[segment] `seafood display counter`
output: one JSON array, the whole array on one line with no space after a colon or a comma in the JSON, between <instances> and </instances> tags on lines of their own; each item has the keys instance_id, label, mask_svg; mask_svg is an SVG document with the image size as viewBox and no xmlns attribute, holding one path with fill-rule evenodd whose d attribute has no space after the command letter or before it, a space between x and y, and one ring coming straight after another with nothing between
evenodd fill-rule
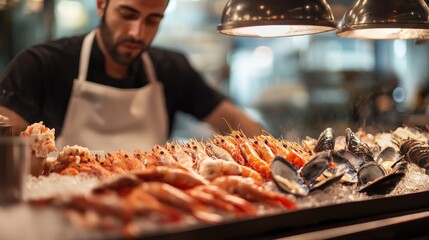
<instances>
[{"instance_id":1,"label":"seafood display counter","mask_svg":"<svg viewBox=\"0 0 429 240\"><path fill-rule=\"evenodd\" d=\"M413 237L428 237L429 233L422 226L429 224L429 209L427 200L429 196L429 192L422 192L413 194L338 204L301 210L279 214L209 226L182 230L176 232L151 234L140 239L232 239L272 239L276 238L295 239L327 239L340 237L350 239L409 239Z\"/></svg>"},{"instance_id":2,"label":"seafood display counter","mask_svg":"<svg viewBox=\"0 0 429 240\"><path fill-rule=\"evenodd\" d=\"M347 237L390 238L404 235L415 236L421 232L414 227L429 223L429 158L428 131L411 127L399 128L392 132L373 135L360 131L345 130L345 134L336 136L329 127L316 138L308 137L299 143L275 139L268 134L247 139L240 130L224 136L217 136L205 143L191 139L186 143L167 143L163 146L157 145L149 153L138 150L131 154L121 150L116 153L93 154L83 146L67 146L54 157L50 157L40 162L41 156L56 150L49 142L53 143L52 135L46 127L37 124L29 127L23 134L37 139L32 147L34 156L41 164L39 176L28 176L25 184L23 204L7 209L0 208L0 229L7 238L26 238L23 233L9 228L7 222L21 212L21 226L33 225L29 236L41 236L45 239L58 239L106 239L268 239L294 236L303 239ZM44 221L41 212L54 211L52 216ZM38 218L37 224L23 220ZM45 227L51 235L41 234ZM49 230L55 228L57 235L53 235ZM386 235L385 229L389 229L391 235Z\"/></svg>"}]
</instances>

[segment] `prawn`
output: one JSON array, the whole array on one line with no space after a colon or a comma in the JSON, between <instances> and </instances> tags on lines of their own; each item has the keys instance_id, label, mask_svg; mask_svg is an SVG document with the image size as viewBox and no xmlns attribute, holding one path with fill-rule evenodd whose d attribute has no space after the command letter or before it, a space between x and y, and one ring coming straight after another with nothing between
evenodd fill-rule
<instances>
[{"instance_id":1,"label":"prawn","mask_svg":"<svg viewBox=\"0 0 429 240\"><path fill-rule=\"evenodd\" d=\"M131 171L135 171L143 169L145 169L145 166L141 160L135 157L135 156L128 153L123 150L119 150L116 155L117 155L118 159L123 162L126 171L130 172Z\"/></svg>"},{"instance_id":2,"label":"prawn","mask_svg":"<svg viewBox=\"0 0 429 240\"><path fill-rule=\"evenodd\" d=\"M167 166L180 169L187 171L189 171L189 169L188 169L174 159L174 158L167 149L159 145L155 145L152 150L153 150L154 156L156 156L160 161L163 166Z\"/></svg>"},{"instance_id":3,"label":"prawn","mask_svg":"<svg viewBox=\"0 0 429 240\"><path fill-rule=\"evenodd\" d=\"M136 177L142 181L157 181L167 183L175 187L183 189L187 189L192 188L196 186L209 184L208 182L199 175L188 171L185 171L181 169L177 169L165 167L160 166L155 168L147 169L137 172L133 173Z\"/></svg>"},{"instance_id":4,"label":"prawn","mask_svg":"<svg viewBox=\"0 0 429 240\"><path fill-rule=\"evenodd\" d=\"M284 158L289 154L288 152L281 144L277 139L270 135L262 135L261 134L260 139L264 141L264 142L271 150L275 156L278 156Z\"/></svg>"},{"instance_id":5,"label":"prawn","mask_svg":"<svg viewBox=\"0 0 429 240\"><path fill-rule=\"evenodd\" d=\"M252 145L247 139L241 131L234 131L230 134L235 138L240 149L242 153L245 158L247 165L261 174L264 179L267 180L271 178L271 171L268 163L267 163L263 160L262 160Z\"/></svg>"},{"instance_id":6,"label":"prawn","mask_svg":"<svg viewBox=\"0 0 429 240\"><path fill-rule=\"evenodd\" d=\"M241 165L240 165L234 161L229 161L221 159L214 159L208 156L206 152L204 151L205 147L201 143L194 140L190 140L190 145L196 153L197 159L197 165L198 173L206 179L211 180L219 176L226 175L241 175L242 171L241 170Z\"/></svg>"},{"instance_id":7,"label":"prawn","mask_svg":"<svg viewBox=\"0 0 429 240\"><path fill-rule=\"evenodd\" d=\"M199 174L205 178L209 180L211 180L219 176L226 175L241 175L242 173L242 169L240 165L238 163L224 160L222 159L206 159L200 164L199 169Z\"/></svg>"},{"instance_id":8,"label":"prawn","mask_svg":"<svg viewBox=\"0 0 429 240\"><path fill-rule=\"evenodd\" d=\"M245 165L245 160L243 156L242 157L241 152L237 145L235 144L235 140L231 141L228 136L215 135L215 138L213 142L216 145L225 150L230 154L233 159L233 160L241 165Z\"/></svg>"},{"instance_id":9,"label":"prawn","mask_svg":"<svg viewBox=\"0 0 429 240\"><path fill-rule=\"evenodd\" d=\"M189 190L188 189L188 194L201 201L204 203L209 204L222 210L230 212L231 211L235 213L235 215L242 215L242 214L251 216L255 216L257 212L255 208L251 203L244 199L237 196L233 195L218 187L213 185L201 185Z\"/></svg>"},{"instance_id":10,"label":"prawn","mask_svg":"<svg viewBox=\"0 0 429 240\"><path fill-rule=\"evenodd\" d=\"M187 190L186 193L203 204L211 206L217 209L222 210L226 212L234 212L237 210L233 205L226 202L221 198L217 198L215 197L211 194L203 191L203 186L197 186L197 187ZM209 185L204 185L207 186Z\"/></svg>"},{"instance_id":11,"label":"prawn","mask_svg":"<svg viewBox=\"0 0 429 240\"><path fill-rule=\"evenodd\" d=\"M189 212L198 219L210 223L217 223L222 221L222 217L216 213L210 212L208 208L204 205L198 202L198 200L192 197L183 191L170 185L165 183L155 182L146 182L141 185L142 189L149 194L150 194L162 202L178 208L187 212Z\"/></svg>"},{"instance_id":12,"label":"prawn","mask_svg":"<svg viewBox=\"0 0 429 240\"><path fill-rule=\"evenodd\" d=\"M135 213L139 215L145 215L152 212L159 214L160 213L167 216L166 222L176 222L181 219L181 215L175 210L167 205L163 204L154 197L146 192L141 188L137 187L129 194L125 198L126 205L132 208Z\"/></svg>"},{"instance_id":13,"label":"prawn","mask_svg":"<svg viewBox=\"0 0 429 240\"><path fill-rule=\"evenodd\" d=\"M126 169L127 167L124 161L121 161L117 155L109 152L106 155L106 157L103 165L106 169L115 174L123 174L127 172Z\"/></svg>"},{"instance_id":14,"label":"prawn","mask_svg":"<svg viewBox=\"0 0 429 240\"><path fill-rule=\"evenodd\" d=\"M92 189L92 193L96 194L100 194L111 191L118 193L118 195L124 196L131 192L134 187L138 186L141 182L142 181L135 176L136 175L128 174L124 174L122 175L118 175L103 181L95 187Z\"/></svg>"},{"instance_id":15,"label":"prawn","mask_svg":"<svg viewBox=\"0 0 429 240\"><path fill-rule=\"evenodd\" d=\"M89 154L89 149L87 152L85 149L70 147L71 148L66 148L57 156L56 160L51 163L48 170L43 173L47 175L50 173L54 172L58 173L62 175L70 175L74 176L80 173L87 173L87 174L99 177L106 177L111 175L111 172L106 169L105 166L100 163L98 157ZM48 168L48 166L45 167Z\"/></svg>"},{"instance_id":16,"label":"prawn","mask_svg":"<svg viewBox=\"0 0 429 240\"><path fill-rule=\"evenodd\" d=\"M253 145L257 152L258 152L260 156L265 162L270 163L275 157L274 153L268 145L268 141L264 138L261 136L255 136L253 140Z\"/></svg>"},{"instance_id":17,"label":"prawn","mask_svg":"<svg viewBox=\"0 0 429 240\"><path fill-rule=\"evenodd\" d=\"M145 153L140 150L141 149L136 149L134 152L134 156L138 159L144 164L145 168L154 168L162 165L159 159L157 157L156 158L152 152L149 153L145 152Z\"/></svg>"},{"instance_id":18,"label":"prawn","mask_svg":"<svg viewBox=\"0 0 429 240\"><path fill-rule=\"evenodd\" d=\"M285 148L289 151L289 154L288 159L292 159L292 164L298 169L302 167L308 160L309 159L305 152L298 144L285 141L284 139L282 142L282 143Z\"/></svg>"},{"instance_id":19,"label":"prawn","mask_svg":"<svg viewBox=\"0 0 429 240\"><path fill-rule=\"evenodd\" d=\"M192 157L189 154L185 152L181 146L176 142L174 143L167 143L166 149L167 147L167 149L176 160L178 162L188 169L191 170L193 170L194 161Z\"/></svg>"},{"instance_id":20,"label":"prawn","mask_svg":"<svg viewBox=\"0 0 429 240\"><path fill-rule=\"evenodd\" d=\"M299 156L294 152L287 141L280 141L271 136L267 136L265 135L260 137L262 138L260 139L264 139L265 143L271 148L275 156L278 156L283 158L290 162L294 167L298 169L302 167L304 165L305 161Z\"/></svg>"},{"instance_id":21,"label":"prawn","mask_svg":"<svg viewBox=\"0 0 429 240\"><path fill-rule=\"evenodd\" d=\"M64 203L65 206L70 209L77 210L78 212L82 212L82 214L87 214L91 212L97 214L98 219L102 217L111 216L120 219L122 223L126 223L131 221L133 216L133 212L131 208L125 204L123 204L123 199L114 194L109 193L101 195L77 196L73 196L70 200ZM103 221L91 221L90 228L93 224L100 226ZM89 223L87 221L85 225Z\"/></svg>"},{"instance_id":22,"label":"prawn","mask_svg":"<svg viewBox=\"0 0 429 240\"><path fill-rule=\"evenodd\" d=\"M249 167L243 166L241 166L241 172L240 176L244 177L248 177L253 179L254 180L256 184L261 185L264 183L264 180L260 173L254 170Z\"/></svg>"},{"instance_id":23,"label":"prawn","mask_svg":"<svg viewBox=\"0 0 429 240\"><path fill-rule=\"evenodd\" d=\"M234 159L228 151L218 146L211 141L209 141L206 145L207 149L208 149L212 152L215 157L221 159L234 162L236 161Z\"/></svg>"},{"instance_id":24,"label":"prawn","mask_svg":"<svg viewBox=\"0 0 429 240\"><path fill-rule=\"evenodd\" d=\"M296 207L295 203L284 195L265 190L257 186L252 179L235 176L223 176L216 179L212 181L212 184L221 188L232 194L236 194L245 199L249 201L256 202L265 202L271 205L275 206L279 206L283 207L287 209L295 209Z\"/></svg>"},{"instance_id":25,"label":"prawn","mask_svg":"<svg viewBox=\"0 0 429 240\"><path fill-rule=\"evenodd\" d=\"M212 149L212 151L218 158L226 160L231 162L235 162L231 155L225 150L222 148L214 144L214 143L210 141L207 146L207 147ZM245 177L250 177L254 179L258 184L262 184L264 181L263 177L256 171L248 167L241 165L240 166L241 173L238 175Z\"/></svg>"}]
</instances>

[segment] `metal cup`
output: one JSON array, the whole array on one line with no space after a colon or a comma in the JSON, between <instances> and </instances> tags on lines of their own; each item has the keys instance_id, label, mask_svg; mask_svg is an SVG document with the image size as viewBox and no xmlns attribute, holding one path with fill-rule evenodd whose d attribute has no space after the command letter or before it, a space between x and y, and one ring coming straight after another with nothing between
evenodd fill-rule
<instances>
[{"instance_id":1,"label":"metal cup","mask_svg":"<svg viewBox=\"0 0 429 240\"><path fill-rule=\"evenodd\" d=\"M29 173L30 169L31 150L29 137L7 136L0 136L0 205L9 205L21 202L24 182L26 177Z\"/></svg>"},{"instance_id":2,"label":"metal cup","mask_svg":"<svg viewBox=\"0 0 429 240\"><path fill-rule=\"evenodd\" d=\"M13 132L12 125L8 124L4 122L0 122L0 136L12 136Z\"/></svg>"}]
</instances>

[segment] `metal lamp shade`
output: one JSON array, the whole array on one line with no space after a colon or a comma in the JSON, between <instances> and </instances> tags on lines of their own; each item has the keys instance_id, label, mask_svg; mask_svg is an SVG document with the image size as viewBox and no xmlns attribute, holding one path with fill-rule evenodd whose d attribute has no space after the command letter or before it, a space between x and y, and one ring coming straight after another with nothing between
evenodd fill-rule
<instances>
[{"instance_id":1,"label":"metal lamp shade","mask_svg":"<svg viewBox=\"0 0 429 240\"><path fill-rule=\"evenodd\" d=\"M279 37L301 35L320 33L335 30L336 26L333 15L329 6L325 0L228 0L223 12L221 22L218 26L218 32L227 35L249 37Z\"/></svg>"},{"instance_id":2,"label":"metal lamp shade","mask_svg":"<svg viewBox=\"0 0 429 240\"><path fill-rule=\"evenodd\" d=\"M337 36L348 38L375 39L416 39L429 37L429 10L427 4L422 0L356 0L351 9L346 12L343 18L340 22L337 32Z\"/></svg>"}]
</instances>

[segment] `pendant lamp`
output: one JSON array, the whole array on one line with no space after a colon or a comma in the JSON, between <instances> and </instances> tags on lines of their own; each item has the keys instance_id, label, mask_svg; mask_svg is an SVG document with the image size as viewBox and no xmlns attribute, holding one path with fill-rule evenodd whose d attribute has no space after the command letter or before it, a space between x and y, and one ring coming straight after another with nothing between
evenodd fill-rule
<instances>
[{"instance_id":1,"label":"pendant lamp","mask_svg":"<svg viewBox=\"0 0 429 240\"><path fill-rule=\"evenodd\" d=\"M429 37L429 10L427 4L422 0L356 0L352 6L345 14L339 25L337 32L337 36L348 38L373 39L416 39Z\"/></svg>"},{"instance_id":2,"label":"pendant lamp","mask_svg":"<svg viewBox=\"0 0 429 240\"><path fill-rule=\"evenodd\" d=\"M336 26L333 15L329 6L325 0L228 0L224 8L222 15L221 22L218 26L218 32L227 35L249 37L279 37L301 35L320 33L335 30Z\"/></svg>"}]
</instances>

